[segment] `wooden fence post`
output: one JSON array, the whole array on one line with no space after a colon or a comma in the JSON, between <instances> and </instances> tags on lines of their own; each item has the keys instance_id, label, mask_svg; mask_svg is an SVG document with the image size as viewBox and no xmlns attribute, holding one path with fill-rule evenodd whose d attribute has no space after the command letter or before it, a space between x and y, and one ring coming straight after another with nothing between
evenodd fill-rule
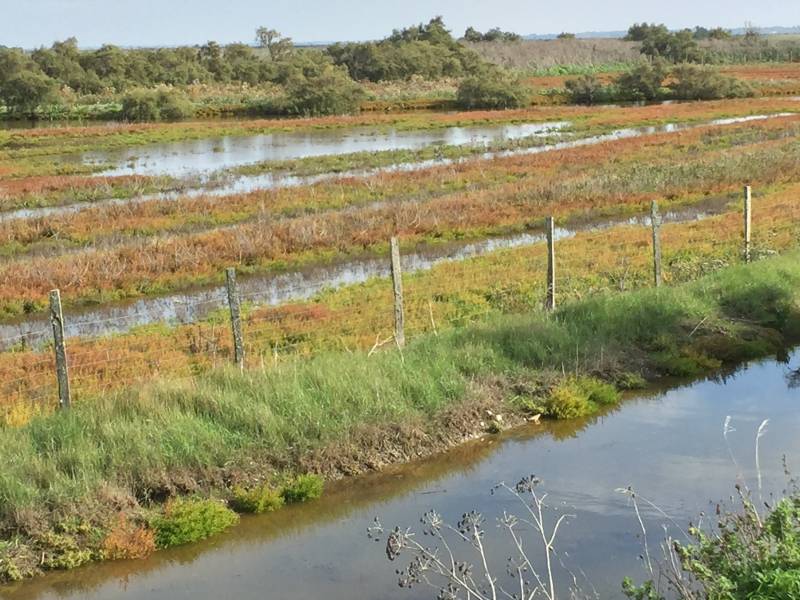
<instances>
[{"instance_id":1,"label":"wooden fence post","mask_svg":"<svg viewBox=\"0 0 800 600\"><path fill-rule=\"evenodd\" d=\"M244 347L241 320L240 303L236 281L236 271L233 267L226 269L226 281L227 295L230 312L230 316L234 347L234 362L242 369L244 369Z\"/></svg>"},{"instance_id":2,"label":"wooden fence post","mask_svg":"<svg viewBox=\"0 0 800 600\"><path fill-rule=\"evenodd\" d=\"M391 271L393 283L394 303L395 333L395 339L398 347L402 348L405 346L404 313L402 275L399 243L397 237L392 237L390 242L391 248Z\"/></svg>"},{"instance_id":3,"label":"wooden fence post","mask_svg":"<svg viewBox=\"0 0 800 600\"><path fill-rule=\"evenodd\" d=\"M50 318L53 331L54 347L59 397L59 405L62 410L68 409L70 405L70 389L65 341L63 314L59 289L51 290L49 295L50 309Z\"/></svg>"},{"instance_id":4,"label":"wooden fence post","mask_svg":"<svg viewBox=\"0 0 800 600\"><path fill-rule=\"evenodd\" d=\"M744 256L745 262L749 263L751 260L751 236L752 214L752 190L750 185L744 187Z\"/></svg>"},{"instance_id":5,"label":"wooden fence post","mask_svg":"<svg viewBox=\"0 0 800 600\"><path fill-rule=\"evenodd\" d=\"M547 290L545 308L550 311L555 310L556 304L556 285L555 262L555 230L553 217L547 217L546 222L547 250Z\"/></svg>"},{"instance_id":6,"label":"wooden fence post","mask_svg":"<svg viewBox=\"0 0 800 600\"><path fill-rule=\"evenodd\" d=\"M662 283L662 258L660 236L660 219L657 202L653 201L651 204L651 219L653 244L654 276L654 283L656 288L660 287Z\"/></svg>"}]
</instances>

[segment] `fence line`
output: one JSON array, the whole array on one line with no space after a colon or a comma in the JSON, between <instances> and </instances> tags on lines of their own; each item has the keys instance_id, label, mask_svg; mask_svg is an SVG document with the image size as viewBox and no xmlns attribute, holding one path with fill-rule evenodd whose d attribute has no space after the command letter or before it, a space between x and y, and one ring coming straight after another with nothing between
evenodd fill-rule
<instances>
[{"instance_id":1,"label":"fence line","mask_svg":"<svg viewBox=\"0 0 800 600\"><path fill-rule=\"evenodd\" d=\"M252 308L248 303L242 310L242 300L264 295L258 291L240 293L234 268L225 269L226 290L219 299L206 299L192 304L213 304L219 306L221 315L227 314L228 328L216 320L187 325L172 337L163 340L112 338L88 340L78 338L67 348L60 290L50 292L50 317L53 339L53 359L27 360L0 369L0 394L19 401L39 402L54 394L61 410L69 408L75 389L109 390L167 372L175 379L191 378L204 369L228 362L240 367L263 365L268 358L277 361L280 354L310 352L324 340L332 341L349 350L344 336L351 335L364 344L370 344L369 335L375 336L373 350L393 340L402 349L409 337L438 332L437 324L469 323L497 309L485 304L475 303L460 307L445 304L447 314L434 314L434 307L441 292L436 280L404 289L399 238L391 237L387 265L392 289L372 288L374 312L365 313L363 306L283 305ZM558 283L555 251L556 239L554 217L545 218L546 245L546 269L543 301L546 310L555 311L557 283L563 287L571 278ZM655 200L650 207L652 233L653 279L656 288L662 285L661 217ZM748 263L752 257L752 189L747 185L744 189L743 258ZM493 272L486 271L481 277L464 282L465 289L490 288L500 283ZM320 323L340 323L339 333L320 332ZM320 292L319 285L291 286L296 291ZM469 272L466 265L453 268L463 276ZM40 381L48 372L55 376L48 382ZM393 335L382 339L381 332L389 332ZM2 372L12 378L3 380ZM116 320L108 317L97 322Z\"/></svg>"},{"instance_id":2,"label":"fence line","mask_svg":"<svg viewBox=\"0 0 800 600\"><path fill-rule=\"evenodd\" d=\"M657 202L653 201L651 205L651 222L652 232L654 284L656 288L660 287L662 283L661 246L660 237L660 219Z\"/></svg>"}]
</instances>

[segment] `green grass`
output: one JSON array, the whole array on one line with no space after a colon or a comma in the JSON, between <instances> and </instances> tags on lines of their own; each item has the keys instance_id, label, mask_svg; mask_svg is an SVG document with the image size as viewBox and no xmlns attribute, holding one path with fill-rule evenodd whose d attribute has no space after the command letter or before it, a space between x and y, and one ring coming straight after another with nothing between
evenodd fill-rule
<instances>
[{"instance_id":1,"label":"green grass","mask_svg":"<svg viewBox=\"0 0 800 600\"><path fill-rule=\"evenodd\" d=\"M26 529L34 514L43 529L76 514L87 527L108 527L107 520L116 513L108 499L123 496L147 506L184 489L231 497L226 485L232 473L268 474L277 462L290 472L313 450L357 443L359 432L404 423L437 431L436 417L468 400L471 393L493 391L510 411L523 388L532 408L544 405L556 417L580 417L619 400L613 387L587 377L590 373L625 387L639 375L650 377L673 372L664 363L680 361L698 369L767 354L800 332L800 256L796 253L747 266L733 267L684 286L600 296L566 305L553 315L538 313L500 317L414 342L403 353L388 351L369 357L363 353L338 353L243 373L231 368L215 371L192 384L161 382L148 387L77 404L70 412L36 418L24 427L0 429L0 453L5 458L0 477L0 524L7 537L14 531L37 553L45 542ZM153 525L160 546L191 540L199 530L201 537L214 533L190 518L189 534L160 516ZM321 491L321 480L302 476L283 486L282 498L288 502L315 498ZM190 512L195 506L169 503L163 515ZM214 525L228 521L217 509L207 520ZM267 509L275 498L262 502L257 492L250 501Z\"/></svg>"}]
</instances>

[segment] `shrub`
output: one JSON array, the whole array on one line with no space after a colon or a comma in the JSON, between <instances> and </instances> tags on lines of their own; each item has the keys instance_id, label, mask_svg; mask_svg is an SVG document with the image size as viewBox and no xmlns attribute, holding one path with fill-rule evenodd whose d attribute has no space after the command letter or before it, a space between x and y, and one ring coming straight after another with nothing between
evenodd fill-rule
<instances>
[{"instance_id":1,"label":"shrub","mask_svg":"<svg viewBox=\"0 0 800 600\"><path fill-rule=\"evenodd\" d=\"M126 94L122 102L122 117L127 120L140 122L144 121L177 120L189 117L194 114L193 106L186 96L177 91L166 89L153 90L137 89Z\"/></svg>"},{"instance_id":2,"label":"shrub","mask_svg":"<svg viewBox=\"0 0 800 600\"><path fill-rule=\"evenodd\" d=\"M57 86L55 81L40 72L30 71L23 71L6 79L0 74L0 99L11 112L34 116L36 109L45 104L53 102L57 99Z\"/></svg>"},{"instance_id":3,"label":"shrub","mask_svg":"<svg viewBox=\"0 0 800 600\"><path fill-rule=\"evenodd\" d=\"M41 556L38 556L27 544L21 543L19 539L8 540L0 541L0 581L5 582L16 582L35 575L37 566L41 561Z\"/></svg>"},{"instance_id":4,"label":"shrub","mask_svg":"<svg viewBox=\"0 0 800 600\"><path fill-rule=\"evenodd\" d=\"M319 73L308 75L295 75L288 80L286 87L287 91L286 110L289 114L311 116L346 114L357 112L366 95L362 87L351 79L343 69L328 65Z\"/></svg>"},{"instance_id":5,"label":"shrub","mask_svg":"<svg viewBox=\"0 0 800 600\"><path fill-rule=\"evenodd\" d=\"M154 121L159 119L159 111L155 94L148 90L140 89L134 90L125 95L122 101L122 117L127 120L132 121Z\"/></svg>"},{"instance_id":6,"label":"shrub","mask_svg":"<svg viewBox=\"0 0 800 600\"><path fill-rule=\"evenodd\" d=\"M266 484L262 485L249 490L242 488L234 488L231 506L237 512L258 514L277 510L284 505L284 499L281 492L274 489Z\"/></svg>"},{"instance_id":7,"label":"shrub","mask_svg":"<svg viewBox=\"0 0 800 600\"><path fill-rule=\"evenodd\" d=\"M765 517L761 517L749 497L737 486L744 508L738 513L723 512L715 531L708 532L695 527L688 529L694 543L686 545L676 542L672 550L676 561L688 576L688 580L676 586L670 577L665 578L670 596L685 600L702 597L714 600L758 600L791 599L800 597L800 494L796 488L792 494L778 501ZM629 578L623 582L623 590L628 597L637 600L661 600L666 597L652 580L636 587Z\"/></svg>"},{"instance_id":8,"label":"shrub","mask_svg":"<svg viewBox=\"0 0 800 600\"><path fill-rule=\"evenodd\" d=\"M192 104L184 94L173 90L158 90L156 96L161 120L178 120L190 117L194 115L194 109Z\"/></svg>"},{"instance_id":9,"label":"shrub","mask_svg":"<svg viewBox=\"0 0 800 600\"><path fill-rule=\"evenodd\" d=\"M644 100L648 101L657 99L661 92L662 84L667 74L663 61L643 61L628 72L621 75L616 81L617 88L620 96L629 100L639 101Z\"/></svg>"},{"instance_id":10,"label":"shrub","mask_svg":"<svg viewBox=\"0 0 800 600\"><path fill-rule=\"evenodd\" d=\"M107 535L103 543L103 553L105 558L113 560L122 559L133 559L144 558L156 550L155 537L153 530L131 522L121 512L117 522Z\"/></svg>"},{"instance_id":11,"label":"shrub","mask_svg":"<svg viewBox=\"0 0 800 600\"><path fill-rule=\"evenodd\" d=\"M218 501L210 499L176 499L168 503L163 514L153 519L152 525L155 532L156 545L161 548L166 548L202 540L223 531L238 521L238 515Z\"/></svg>"},{"instance_id":12,"label":"shrub","mask_svg":"<svg viewBox=\"0 0 800 600\"><path fill-rule=\"evenodd\" d=\"M591 105L606 100L608 96L608 91L604 85L593 75L585 75L577 79L567 80L565 86L572 102L580 104L586 104Z\"/></svg>"},{"instance_id":13,"label":"shrub","mask_svg":"<svg viewBox=\"0 0 800 600\"><path fill-rule=\"evenodd\" d=\"M596 412L600 407L616 404L620 398L618 391L612 386L593 378L585 377L571 377L559 383L552 391L544 404L544 412L547 416L559 419L569 419L587 416Z\"/></svg>"},{"instance_id":14,"label":"shrub","mask_svg":"<svg viewBox=\"0 0 800 600\"><path fill-rule=\"evenodd\" d=\"M519 80L498 69L485 69L480 74L466 78L460 83L457 93L457 102L460 107L466 109L502 109L523 107L528 104L530 97L529 91Z\"/></svg>"},{"instance_id":15,"label":"shrub","mask_svg":"<svg viewBox=\"0 0 800 600\"><path fill-rule=\"evenodd\" d=\"M742 81L726 76L711 68L688 64L684 64L673 69L669 86L673 97L677 99L688 100L711 100L715 99L748 97L754 94L752 88Z\"/></svg>"},{"instance_id":16,"label":"shrub","mask_svg":"<svg viewBox=\"0 0 800 600\"><path fill-rule=\"evenodd\" d=\"M311 474L307 474L299 476L282 488L281 495L286 503L297 503L317 499L322 495L324 483L321 477Z\"/></svg>"}]
</instances>

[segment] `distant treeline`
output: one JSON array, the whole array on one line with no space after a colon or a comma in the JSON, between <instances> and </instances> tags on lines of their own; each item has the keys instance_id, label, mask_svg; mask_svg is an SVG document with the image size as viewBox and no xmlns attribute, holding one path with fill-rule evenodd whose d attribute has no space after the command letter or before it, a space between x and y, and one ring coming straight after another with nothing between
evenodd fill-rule
<instances>
[{"instance_id":1,"label":"distant treeline","mask_svg":"<svg viewBox=\"0 0 800 600\"><path fill-rule=\"evenodd\" d=\"M641 54L651 58L660 58L675 63L685 62L711 64L751 61L792 61L800 59L800 43L793 40L785 40L780 43L772 43L755 28L749 26L743 35L734 37L730 31L723 28L708 29L703 27L671 31L663 24L636 23L629 28L625 40L641 43Z\"/></svg>"},{"instance_id":2,"label":"distant treeline","mask_svg":"<svg viewBox=\"0 0 800 600\"><path fill-rule=\"evenodd\" d=\"M452 36L439 16L428 23L397 30L380 42L338 43L323 49L300 49L276 31L260 27L256 33L257 47L241 43L222 45L212 41L200 46L147 49L124 49L109 44L93 50L80 50L74 37L30 52L0 46L0 102L7 115L36 115L45 107L59 107L67 98L99 96L113 96L122 118L140 120L181 118L193 114L193 106L182 90L193 84L271 85L277 92L252 109L260 114L316 115L357 111L366 94L358 82L404 80L417 76L425 79L458 78L463 82L456 99L463 107L503 107L524 104L527 96L518 79L481 57L475 49L487 42L519 42L519 35L494 28L483 34L470 26L460 41ZM722 28L670 31L663 25L642 23L631 26L626 39L637 42L644 57L676 63L733 62L730 57L742 57L746 60L800 60L800 43L770 44L752 29L732 43L728 32ZM563 33L560 39L569 41L571 34Z\"/></svg>"}]
</instances>

